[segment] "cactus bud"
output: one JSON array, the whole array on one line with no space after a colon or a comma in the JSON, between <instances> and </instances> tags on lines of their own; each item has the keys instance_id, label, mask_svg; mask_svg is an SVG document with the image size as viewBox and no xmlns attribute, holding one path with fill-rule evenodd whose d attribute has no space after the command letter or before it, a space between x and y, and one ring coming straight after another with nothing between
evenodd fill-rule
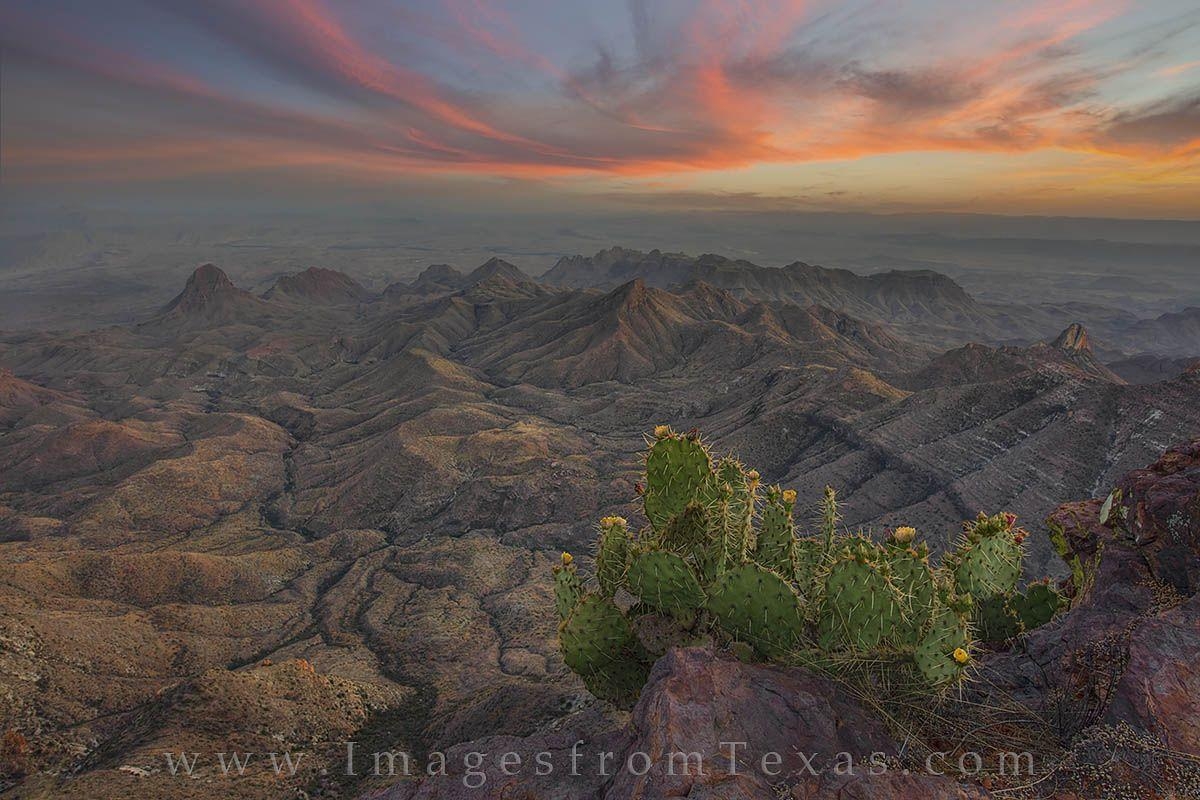
<instances>
[{"instance_id":1,"label":"cactus bud","mask_svg":"<svg viewBox=\"0 0 1200 800\"><path fill-rule=\"evenodd\" d=\"M1017 518L1016 515L1009 512L1002 513L1002 517L1007 527L1011 527L1014 525Z\"/></svg>"},{"instance_id":2,"label":"cactus bud","mask_svg":"<svg viewBox=\"0 0 1200 800\"><path fill-rule=\"evenodd\" d=\"M669 425L661 424L654 427L654 435L656 439L663 439L669 437L671 434L671 429Z\"/></svg>"},{"instance_id":3,"label":"cactus bud","mask_svg":"<svg viewBox=\"0 0 1200 800\"><path fill-rule=\"evenodd\" d=\"M637 481L634 485L634 490L637 495L640 496L644 495L645 491L645 487L643 483Z\"/></svg>"},{"instance_id":4,"label":"cactus bud","mask_svg":"<svg viewBox=\"0 0 1200 800\"><path fill-rule=\"evenodd\" d=\"M911 543L914 539L917 532L915 528L910 526L901 526L896 528L893 533L892 538L896 543L905 545Z\"/></svg>"},{"instance_id":5,"label":"cactus bud","mask_svg":"<svg viewBox=\"0 0 1200 800\"><path fill-rule=\"evenodd\" d=\"M747 482L751 490L752 490L759 484L761 477L757 470L750 470L746 475Z\"/></svg>"},{"instance_id":6,"label":"cactus bud","mask_svg":"<svg viewBox=\"0 0 1200 800\"><path fill-rule=\"evenodd\" d=\"M782 491L782 499L784 503L792 505L797 501L797 492L792 489L787 489Z\"/></svg>"}]
</instances>

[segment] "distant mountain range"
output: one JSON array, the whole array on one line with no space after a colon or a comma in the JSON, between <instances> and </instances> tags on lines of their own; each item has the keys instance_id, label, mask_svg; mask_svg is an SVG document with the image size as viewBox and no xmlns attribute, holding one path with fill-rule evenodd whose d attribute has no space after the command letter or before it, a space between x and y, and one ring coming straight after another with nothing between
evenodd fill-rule
<instances>
[{"instance_id":1,"label":"distant mountain range","mask_svg":"<svg viewBox=\"0 0 1200 800\"><path fill-rule=\"evenodd\" d=\"M562 257L540 280L555 286L610 288L637 277L658 288L680 287L701 280L732 292L735 296L794 303L802 306L818 304L868 320L905 325L908 334L942 347L973 341L1004 342L1036 340L1053 336L1067 320L1082 319L1095 331L1106 354L1149 352L1170 357L1197 356L1200 352L1200 307L1147 320L1107 307L1068 302L1030 306L979 303L949 277L930 270L889 271L864 275L797 262L780 268L769 268L710 254L694 257L682 254L612 248L590 256Z\"/></svg>"}]
</instances>

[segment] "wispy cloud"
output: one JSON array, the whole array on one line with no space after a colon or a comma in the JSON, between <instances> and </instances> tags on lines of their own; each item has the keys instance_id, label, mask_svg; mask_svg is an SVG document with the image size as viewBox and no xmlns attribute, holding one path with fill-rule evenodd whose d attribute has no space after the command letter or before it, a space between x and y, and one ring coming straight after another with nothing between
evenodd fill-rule
<instances>
[{"instance_id":1,"label":"wispy cloud","mask_svg":"<svg viewBox=\"0 0 1200 800\"><path fill-rule=\"evenodd\" d=\"M666 175L928 152L1029 153L1055 151L1122 161L1133 172L1196 155L1200 88L1187 82L1200 62L1179 58L1187 42L1168 39L1140 5L1104 0L1008 3L968 12L951 3L845 4L797 0L591 3L568 15L559 3L532 10L492 0L431 0L396 7L377 2L342 4L319 0L116 0L105 7L20 0L0 11L7 60L6 165L20 180L57 181L67 174L104 180L271 166L380 174L442 171L517 177ZM98 101L70 106L84 85ZM1164 94L1152 96L1140 78L1157 78ZM1176 33L1200 18L1170 23Z\"/></svg>"}]
</instances>

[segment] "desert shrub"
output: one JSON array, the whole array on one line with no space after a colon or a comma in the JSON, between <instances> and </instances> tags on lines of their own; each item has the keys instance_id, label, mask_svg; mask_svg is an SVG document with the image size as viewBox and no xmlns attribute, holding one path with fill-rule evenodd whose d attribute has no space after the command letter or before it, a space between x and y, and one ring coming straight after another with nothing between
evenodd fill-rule
<instances>
[{"instance_id":1,"label":"desert shrub","mask_svg":"<svg viewBox=\"0 0 1200 800\"><path fill-rule=\"evenodd\" d=\"M668 645L716 639L744 658L807 665L840 677L864 670L933 694L967 678L977 640L1005 640L1048 621L1064 605L1061 596L1046 583L1018 592L1025 535L1011 514L983 515L965 524L957 546L936 564L912 527L898 527L881 542L839 529L836 493L827 487L822 503L820 529L814 536L797 535L794 522L795 491L761 486L760 474L730 457L714 459L696 434L682 435L660 425L649 442L644 483L638 484L647 524L635 532L621 516L600 520L593 579L583 580L569 552L554 571L554 593L563 658L596 696L626 704L637 698L654 658Z\"/></svg>"},{"instance_id":2,"label":"desert shrub","mask_svg":"<svg viewBox=\"0 0 1200 800\"><path fill-rule=\"evenodd\" d=\"M9 729L0 738L0 777L19 779L29 774L31 770L31 757L29 744L25 736L15 729Z\"/></svg>"}]
</instances>

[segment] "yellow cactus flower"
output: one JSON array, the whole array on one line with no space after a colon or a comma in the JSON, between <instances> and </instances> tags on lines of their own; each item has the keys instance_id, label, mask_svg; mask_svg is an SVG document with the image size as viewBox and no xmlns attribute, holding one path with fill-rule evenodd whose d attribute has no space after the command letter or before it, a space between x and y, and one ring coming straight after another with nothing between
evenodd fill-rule
<instances>
[{"instance_id":1,"label":"yellow cactus flower","mask_svg":"<svg viewBox=\"0 0 1200 800\"><path fill-rule=\"evenodd\" d=\"M600 519L600 525L603 527L613 527L620 526L622 527L627 525L627 521L625 518L618 516L608 516Z\"/></svg>"},{"instance_id":2,"label":"yellow cactus flower","mask_svg":"<svg viewBox=\"0 0 1200 800\"><path fill-rule=\"evenodd\" d=\"M893 536L894 541L900 544L907 544L913 541L917 532L915 528L910 526L900 526L895 529Z\"/></svg>"},{"instance_id":3,"label":"yellow cactus flower","mask_svg":"<svg viewBox=\"0 0 1200 800\"><path fill-rule=\"evenodd\" d=\"M960 665L965 665L970 659L968 652L961 647L954 650L953 655L954 660Z\"/></svg>"},{"instance_id":4,"label":"yellow cactus flower","mask_svg":"<svg viewBox=\"0 0 1200 800\"><path fill-rule=\"evenodd\" d=\"M561 558L563 566L568 566L572 564L575 558L568 552L564 551L561 555Z\"/></svg>"},{"instance_id":5,"label":"yellow cactus flower","mask_svg":"<svg viewBox=\"0 0 1200 800\"><path fill-rule=\"evenodd\" d=\"M782 500L788 504L794 504L797 499L797 492L792 489L785 489L782 493Z\"/></svg>"},{"instance_id":6,"label":"yellow cactus flower","mask_svg":"<svg viewBox=\"0 0 1200 800\"><path fill-rule=\"evenodd\" d=\"M654 436L658 439L666 438L671 435L671 429L669 425L662 424L654 427Z\"/></svg>"}]
</instances>

